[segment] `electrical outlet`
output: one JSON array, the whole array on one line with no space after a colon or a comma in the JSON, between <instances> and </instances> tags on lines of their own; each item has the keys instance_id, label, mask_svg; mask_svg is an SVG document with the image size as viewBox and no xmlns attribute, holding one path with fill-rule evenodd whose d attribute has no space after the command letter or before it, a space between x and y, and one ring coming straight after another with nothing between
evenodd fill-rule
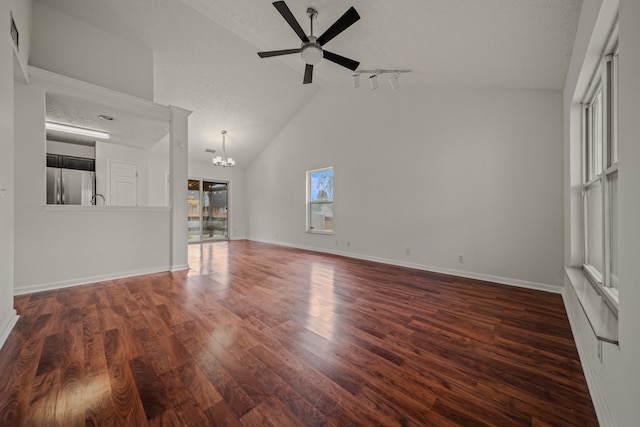
<instances>
[{"instance_id":1,"label":"electrical outlet","mask_svg":"<svg viewBox=\"0 0 640 427\"><path fill-rule=\"evenodd\" d=\"M347 247L350 247L350 241L347 241Z\"/></svg>"},{"instance_id":2,"label":"electrical outlet","mask_svg":"<svg viewBox=\"0 0 640 427\"><path fill-rule=\"evenodd\" d=\"M458 263L464 263L464 258L462 254L458 255Z\"/></svg>"},{"instance_id":3,"label":"electrical outlet","mask_svg":"<svg viewBox=\"0 0 640 427\"><path fill-rule=\"evenodd\" d=\"M407 255L411 255L412 251L411 252L411 248L405 248L405 254Z\"/></svg>"},{"instance_id":4,"label":"electrical outlet","mask_svg":"<svg viewBox=\"0 0 640 427\"><path fill-rule=\"evenodd\" d=\"M335 245L338 245L338 240L335 240Z\"/></svg>"}]
</instances>

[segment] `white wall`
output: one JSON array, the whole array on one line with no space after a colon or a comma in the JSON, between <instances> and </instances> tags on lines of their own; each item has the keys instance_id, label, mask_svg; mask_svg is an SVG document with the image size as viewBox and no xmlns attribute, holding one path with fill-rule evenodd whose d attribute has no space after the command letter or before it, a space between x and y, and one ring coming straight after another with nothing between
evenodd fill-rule
<instances>
[{"instance_id":1,"label":"white wall","mask_svg":"<svg viewBox=\"0 0 640 427\"><path fill-rule=\"evenodd\" d=\"M28 74L27 70L31 39L31 32L32 0L12 0L10 7L13 14L13 18L19 31L19 44L17 52L17 56L14 56L14 70L16 77L25 82ZM8 18L2 22L9 22L9 16Z\"/></svg>"},{"instance_id":2,"label":"white wall","mask_svg":"<svg viewBox=\"0 0 640 427\"><path fill-rule=\"evenodd\" d=\"M638 142L640 109L637 100L640 95L640 53L637 48L640 38L640 2L633 0L584 0L564 96L565 128L565 222L568 228L565 239L565 261L569 266L580 262L581 242L579 226L571 226L571 222L579 224L581 212L578 181L580 164L580 130L579 103L586 84L592 75L619 6L619 44L620 50L618 122L619 162L619 233L620 237L618 331L619 346L603 343L602 358L598 358L598 343L569 281L566 285L565 302L582 362L601 426L637 426L640 419L640 370L637 365L640 358L640 335L637 330L640 322L640 266L637 259L640 252L640 228L637 223L640 216L640 195L636 187L640 181L640 146Z\"/></svg>"},{"instance_id":3,"label":"white wall","mask_svg":"<svg viewBox=\"0 0 640 427\"><path fill-rule=\"evenodd\" d=\"M640 3L636 0L620 0L620 29L619 42L621 53L619 75L620 88L619 109L619 159L620 233L620 312L619 317L620 359L618 364L616 359L607 360L615 369L611 386L612 408L619 426L638 424L640 419L640 371L638 364L640 357L640 334L638 330L640 323L640 228L638 222L640 215L640 193L637 188L640 181L640 108L638 101L640 97L640 26Z\"/></svg>"},{"instance_id":4,"label":"white wall","mask_svg":"<svg viewBox=\"0 0 640 427\"><path fill-rule=\"evenodd\" d=\"M246 198L245 189L245 170L238 167L230 168L217 167L210 163L189 162L189 170L188 175L190 179L198 179L225 182L229 182L229 236L231 240L243 239L247 237L246 226L246 215L245 202Z\"/></svg>"},{"instance_id":5,"label":"white wall","mask_svg":"<svg viewBox=\"0 0 640 427\"><path fill-rule=\"evenodd\" d=\"M14 56L11 39L8 31L1 31L0 36L0 135L3 135L0 139L0 347L3 345L17 318L13 305L14 257L13 252L14 230L14 190L13 137L14 133L13 124L13 70ZM10 19L10 2L1 1L0 6L0 22L8 23Z\"/></svg>"},{"instance_id":6,"label":"white wall","mask_svg":"<svg viewBox=\"0 0 640 427\"><path fill-rule=\"evenodd\" d=\"M558 291L563 282L562 161L562 93L555 91L434 89L402 87L395 92L382 85L379 90L334 88L322 90L291 122L246 171L248 234L249 238L342 253L400 264ZM334 166L335 181L334 234L330 236L305 233L305 170ZM457 263L459 253L463 255L465 263Z\"/></svg>"},{"instance_id":7,"label":"white wall","mask_svg":"<svg viewBox=\"0 0 640 427\"><path fill-rule=\"evenodd\" d=\"M169 209L100 207L45 206L45 98L44 89L17 83L15 89L15 161L20 167L15 169L15 293L22 293L153 272L170 270L171 222Z\"/></svg>"},{"instance_id":8,"label":"white wall","mask_svg":"<svg viewBox=\"0 0 640 427\"><path fill-rule=\"evenodd\" d=\"M148 48L120 38L65 14L61 13L46 5L36 2L33 5L33 35L29 60L30 65L80 80L153 101L153 52Z\"/></svg>"},{"instance_id":9,"label":"white wall","mask_svg":"<svg viewBox=\"0 0 640 427\"><path fill-rule=\"evenodd\" d=\"M149 206L169 206L169 151L170 139L168 134L164 138L159 141L149 152L147 160L147 177L148 187L147 202Z\"/></svg>"}]
</instances>

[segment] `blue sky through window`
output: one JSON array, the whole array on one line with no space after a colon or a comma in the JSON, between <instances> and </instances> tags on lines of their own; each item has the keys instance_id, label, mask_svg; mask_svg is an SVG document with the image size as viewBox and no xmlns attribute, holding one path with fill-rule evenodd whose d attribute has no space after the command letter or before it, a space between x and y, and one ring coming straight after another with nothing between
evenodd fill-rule
<instances>
[{"instance_id":1,"label":"blue sky through window","mask_svg":"<svg viewBox=\"0 0 640 427\"><path fill-rule=\"evenodd\" d=\"M310 178L311 182L310 186L311 200L313 201L318 200L318 194L320 190L324 189L328 192L329 200L332 200L333 194L333 169L328 169L310 173Z\"/></svg>"}]
</instances>

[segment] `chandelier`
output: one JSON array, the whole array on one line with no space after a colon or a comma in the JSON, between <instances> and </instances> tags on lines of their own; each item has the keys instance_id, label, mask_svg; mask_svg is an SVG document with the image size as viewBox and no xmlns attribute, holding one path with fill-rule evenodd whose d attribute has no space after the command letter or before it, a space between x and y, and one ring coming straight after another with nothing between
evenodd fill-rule
<instances>
[{"instance_id":1,"label":"chandelier","mask_svg":"<svg viewBox=\"0 0 640 427\"><path fill-rule=\"evenodd\" d=\"M222 138L222 156L217 156L213 158L213 163L215 166L230 167L235 166L235 162L231 157L227 157L226 153L225 144L225 138L227 131L225 130L221 130Z\"/></svg>"}]
</instances>

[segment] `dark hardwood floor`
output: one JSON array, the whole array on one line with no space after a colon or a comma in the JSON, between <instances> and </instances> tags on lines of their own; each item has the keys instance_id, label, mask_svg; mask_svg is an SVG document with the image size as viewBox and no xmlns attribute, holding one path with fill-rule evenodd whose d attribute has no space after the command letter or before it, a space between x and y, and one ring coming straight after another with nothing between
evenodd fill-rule
<instances>
[{"instance_id":1,"label":"dark hardwood floor","mask_svg":"<svg viewBox=\"0 0 640 427\"><path fill-rule=\"evenodd\" d=\"M0 352L0 426L298 426L596 426L597 422L560 295L523 289L247 241L189 245L190 272L155 274L15 297L20 320Z\"/></svg>"}]
</instances>

